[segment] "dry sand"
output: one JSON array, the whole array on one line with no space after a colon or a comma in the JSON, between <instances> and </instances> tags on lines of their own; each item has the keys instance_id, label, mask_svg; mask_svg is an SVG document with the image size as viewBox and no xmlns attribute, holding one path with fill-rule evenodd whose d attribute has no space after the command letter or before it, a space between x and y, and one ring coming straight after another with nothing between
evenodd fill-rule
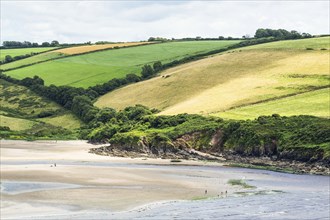
<instances>
[{"instance_id":1,"label":"dry sand","mask_svg":"<svg viewBox=\"0 0 330 220\"><path fill-rule=\"evenodd\" d=\"M78 186L68 188L46 189L10 194L1 191L1 218L13 218L39 214L63 213L67 210L104 210L117 211L128 210L145 204L162 201L179 200L187 200L205 197L214 197L227 190L228 194L233 193L235 189L227 184L228 179L241 178L232 174L215 172L214 169L207 170L192 166L181 166L183 165L218 166L222 164L193 161L182 161L179 166L174 165L170 160L138 158L117 158L97 155L88 153L89 148L96 147L83 141L37 141L33 142L1 140L1 182L18 181L39 183L44 182L74 184ZM205 195L206 188L208 193Z\"/></svg>"}]
</instances>

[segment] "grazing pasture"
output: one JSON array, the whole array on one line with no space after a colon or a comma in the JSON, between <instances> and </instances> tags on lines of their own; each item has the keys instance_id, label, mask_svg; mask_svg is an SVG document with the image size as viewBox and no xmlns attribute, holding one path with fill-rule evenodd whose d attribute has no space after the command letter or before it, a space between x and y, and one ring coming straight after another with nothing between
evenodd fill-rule
<instances>
[{"instance_id":1,"label":"grazing pasture","mask_svg":"<svg viewBox=\"0 0 330 220\"><path fill-rule=\"evenodd\" d=\"M1 124L0 126L7 127L8 127L12 130L19 131L29 129L34 125L38 123L30 120L19 118L5 116L0 114L0 118Z\"/></svg>"},{"instance_id":2,"label":"grazing pasture","mask_svg":"<svg viewBox=\"0 0 330 220\"><path fill-rule=\"evenodd\" d=\"M5 56L10 55L12 57L29 54L33 53L37 53L44 52L46 51L55 49L57 47L38 47L36 48L26 48L8 49L0 49L0 60L4 60L5 58Z\"/></svg>"},{"instance_id":3,"label":"grazing pasture","mask_svg":"<svg viewBox=\"0 0 330 220\"><path fill-rule=\"evenodd\" d=\"M150 42L128 42L126 43L115 43L111 44L93 45L86 45L69 47L51 51L31 57L2 65L1 64L1 69L6 70L14 68L16 68L41 62L57 58L65 57L70 55L74 55L102 50L114 48L118 48L131 46L135 46L147 44L150 44Z\"/></svg>"},{"instance_id":4,"label":"grazing pasture","mask_svg":"<svg viewBox=\"0 0 330 220\"><path fill-rule=\"evenodd\" d=\"M133 46L137 46L141 45L150 44L150 42L128 42L124 43L113 43L109 44L91 45L85 45L81 46L71 47L60 49L55 52L57 52L70 55L77 54L85 53L90 52L101 50L116 48L126 47Z\"/></svg>"},{"instance_id":5,"label":"grazing pasture","mask_svg":"<svg viewBox=\"0 0 330 220\"><path fill-rule=\"evenodd\" d=\"M329 69L330 63L328 50L312 50L300 49L296 43L302 42L316 48L325 46L323 40L329 38L324 38L300 40L285 43L286 50L271 49L272 45L281 42L276 42L259 45L257 49L253 46L235 50L175 67L162 72L161 76L152 79L127 86L109 93L99 98L95 105L101 107L112 107L120 109L138 104L161 110L161 114L173 115L181 113L212 114L243 106L281 97L315 90L329 85Z\"/></svg>"},{"instance_id":6,"label":"grazing pasture","mask_svg":"<svg viewBox=\"0 0 330 220\"><path fill-rule=\"evenodd\" d=\"M65 55L61 53L55 52L58 50L53 50L55 51L51 51L36 55L23 59L12 62L6 64L0 65L0 68L3 70L8 70L13 68L17 68L29 65L36 63L45 61L50 60L56 58L65 57Z\"/></svg>"},{"instance_id":7,"label":"grazing pasture","mask_svg":"<svg viewBox=\"0 0 330 220\"><path fill-rule=\"evenodd\" d=\"M300 50L304 50L309 49L318 50L325 49L329 50L330 48L330 37L322 37L318 38L313 38L294 40L286 40L274 42L266 44L255 45L248 48L249 49L281 49Z\"/></svg>"},{"instance_id":8,"label":"grazing pasture","mask_svg":"<svg viewBox=\"0 0 330 220\"><path fill-rule=\"evenodd\" d=\"M10 76L21 79L26 77L30 77L37 75L44 79L46 84L67 85L78 87L87 87L106 82L114 78L121 78L130 73L140 74L141 67L146 64L152 64L157 61L161 61L162 63L166 63L186 57L213 50L220 49L239 42L240 41L187 41L185 42L175 42L163 43L111 50L102 51L59 59L30 66L6 72Z\"/></svg>"},{"instance_id":9,"label":"grazing pasture","mask_svg":"<svg viewBox=\"0 0 330 220\"><path fill-rule=\"evenodd\" d=\"M282 116L303 115L310 115L327 118L330 118L330 89L328 88L318 90L292 96L284 98L252 105L250 105L214 114L212 115L224 118L233 119L243 120L248 119L254 119L261 115L267 115L278 114Z\"/></svg>"}]
</instances>

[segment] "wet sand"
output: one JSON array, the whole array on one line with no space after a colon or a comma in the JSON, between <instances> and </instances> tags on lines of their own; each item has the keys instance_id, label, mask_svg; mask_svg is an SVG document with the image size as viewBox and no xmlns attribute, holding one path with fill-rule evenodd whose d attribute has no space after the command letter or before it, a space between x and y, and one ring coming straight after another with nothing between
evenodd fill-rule
<instances>
[{"instance_id":1,"label":"wet sand","mask_svg":"<svg viewBox=\"0 0 330 220\"><path fill-rule=\"evenodd\" d=\"M164 201L183 200L189 200L207 197L216 197L227 190L229 195L237 189L227 184L228 180L242 177L229 174L220 174L214 170L204 171L196 169L190 169L190 165L209 166L218 166L222 164L193 161L183 161L176 165L169 160L138 158L118 158L102 156L88 153L89 148L96 147L83 141L40 141L32 142L1 140L1 182L14 181L16 184L20 182L73 184L77 187L67 188L43 189L12 194L1 192L1 218L14 218L41 214L62 213L66 210L101 210L118 211L129 210L146 204Z\"/></svg>"}]
</instances>

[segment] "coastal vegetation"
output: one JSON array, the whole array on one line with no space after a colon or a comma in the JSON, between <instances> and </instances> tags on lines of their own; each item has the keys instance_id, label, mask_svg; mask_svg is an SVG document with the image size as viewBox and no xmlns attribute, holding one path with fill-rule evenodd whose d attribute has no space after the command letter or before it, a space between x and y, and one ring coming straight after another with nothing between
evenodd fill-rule
<instances>
[{"instance_id":1,"label":"coastal vegetation","mask_svg":"<svg viewBox=\"0 0 330 220\"><path fill-rule=\"evenodd\" d=\"M1 126L0 137L5 138L22 139L29 138L54 138L56 137L61 138L67 136L66 138L77 138L77 129L81 127L83 124L80 119L79 119L69 111L52 101L44 97L37 94L24 86L11 83L0 78L0 116Z\"/></svg>"},{"instance_id":2,"label":"coastal vegetation","mask_svg":"<svg viewBox=\"0 0 330 220\"><path fill-rule=\"evenodd\" d=\"M244 180L240 179L230 179L228 182L228 184L235 186L242 186L244 188L254 188L254 187L246 183Z\"/></svg>"},{"instance_id":3,"label":"coastal vegetation","mask_svg":"<svg viewBox=\"0 0 330 220\"><path fill-rule=\"evenodd\" d=\"M92 100L98 96L94 90L87 90L71 87L43 86L43 80L38 77L17 80L2 74L3 79L27 86L37 93L44 95L70 110L87 124L80 130L80 137L88 139L92 142L108 142L120 149L142 152L146 150L158 155L166 154L167 151L171 152L179 149L190 148L205 152L227 154L238 154L244 156L260 156L273 157L279 159L288 159L309 162L316 162L329 163L330 157L329 139L330 135L329 120L310 116L304 116L282 117L276 114L269 116L260 116L252 121L228 121L215 117L205 117L200 115L182 114L171 116L156 116L157 110L138 105L134 107L128 107L120 111L109 108L100 109L94 106Z\"/></svg>"},{"instance_id":4,"label":"coastal vegetation","mask_svg":"<svg viewBox=\"0 0 330 220\"><path fill-rule=\"evenodd\" d=\"M111 143L109 147L94 150L97 154L118 151L128 151L170 158L175 162L197 152L206 152L212 160L217 156L234 157L265 157L275 160L294 160L311 163L330 164L330 134L328 110L329 71L328 48L324 43L329 37L282 41L272 35L269 38L258 38L241 41L186 41L170 42L91 53L58 59L59 62L72 67L81 65L94 71L93 80L89 80L81 73L68 74L50 64L58 65L56 60L17 69L25 72L18 77L12 76L14 70L0 73L1 91L1 118L4 122L1 126L1 137L17 139L24 138L78 138L87 139L93 143ZM98 66L107 66L112 71L114 62L120 70L116 75L110 74L105 77L97 74ZM26 77L29 68L39 67L46 64L44 73ZM128 74L125 68L136 71ZM58 70L62 77L51 72ZM76 82L64 85L65 80ZM314 50L305 49L306 45ZM197 158L205 158L199 154ZM130 57L131 52L135 57Z\"/></svg>"}]
</instances>

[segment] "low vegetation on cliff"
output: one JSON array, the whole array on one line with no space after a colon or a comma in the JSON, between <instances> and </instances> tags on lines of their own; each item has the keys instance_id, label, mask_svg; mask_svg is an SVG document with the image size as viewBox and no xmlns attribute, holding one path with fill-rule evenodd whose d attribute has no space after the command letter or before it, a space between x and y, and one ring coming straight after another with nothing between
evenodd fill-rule
<instances>
[{"instance_id":1,"label":"low vegetation on cliff","mask_svg":"<svg viewBox=\"0 0 330 220\"><path fill-rule=\"evenodd\" d=\"M176 159L185 158L196 153L197 158L203 158L199 152L207 153L209 158L221 156L266 157L272 160L292 160L330 165L330 131L328 111L329 70L328 49L324 43L329 37L317 38L289 41L277 41L283 39L272 36L247 40L222 42L201 40L171 42L88 54L62 59L62 63L85 65L85 58L96 58L95 62L106 62L109 57L115 62L120 62L123 58L127 59L122 65L138 69L138 74L121 74L118 78L108 77L102 79L102 83L85 88L65 85L49 85L51 76L62 81L61 77L51 74L56 68L45 69L46 82L40 76L26 77L20 75L21 80L10 76L13 72L0 73L1 99L1 121L0 134L2 138L62 138L74 138L79 137L95 143L110 143L108 147L93 150L96 154L114 151L128 151ZM161 55L161 60L154 60L154 54L148 54L132 60L127 58L129 51L138 53L152 51L159 54L174 45L173 51ZM77 81L84 87L93 84L86 78ZM92 59L89 68L95 70ZM106 54L110 56L106 59L101 58ZM69 78L78 79L72 74ZM149 107L138 104L140 101ZM192 44L193 48L185 47ZM271 41L277 42L262 44Z\"/></svg>"}]
</instances>

